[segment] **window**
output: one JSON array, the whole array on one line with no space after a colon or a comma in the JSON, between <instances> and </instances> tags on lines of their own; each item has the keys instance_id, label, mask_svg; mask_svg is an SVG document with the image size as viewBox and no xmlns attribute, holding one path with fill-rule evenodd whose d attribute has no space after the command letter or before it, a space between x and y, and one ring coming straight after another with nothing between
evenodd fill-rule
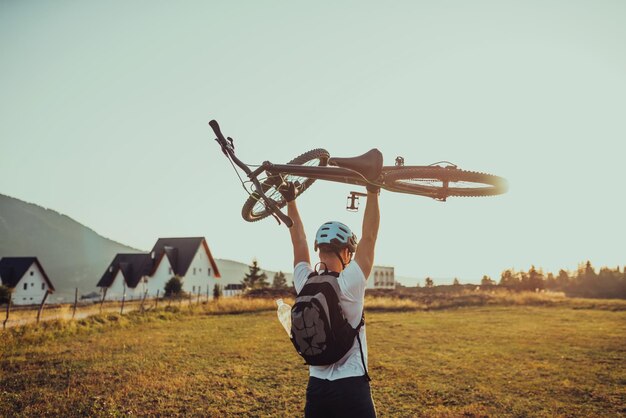
<instances>
[{"instance_id":1,"label":"window","mask_svg":"<svg viewBox=\"0 0 626 418\"><path fill-rule=\"evenodd\" d=\"M33 276L34 274L34 272L32 271L30 271L30 276Z\"/></svg>"},{"instance_id":2,"label":"window","mask_svg":"<svg viewBox=\"0 0 626 418\"><path fill-rule=\"evenodd\" d=\"M45 283L42 283L41 285L41 289L44 290L45 290Z\"/></svg>"},{"instance_id":3,"label":"window","mask_svg":"<svg viewBox=\"0 0 626 418\"><path fill-rule=\"evenodd\" d=\"M27 290L28 286L28 284L26 283L24 283L24 290Z\"/></svg>"},{"instance_id":4,"label":"window","mask_svg":"<svg viewBox=\"0 0 626 418\"><path fill-rule=\"evenodd\" d=\"M34 287L34 282L32 282L31 285L31 287Z\"/></svg>"},{"instance_id":5,"label":"window","mask_svg":"<svg viewBox=\"0 0 626 418\"><path fill-rule=\"evenodd\" d=\"M193 285L192 292L193 293L195 293L196 289L195 285L194 287Z\"/></svg>"},{"instance_id":6,"label":"window","mask_svg":"<svg viewBox=\"0 0 626 418\"><path fill-rule=\"evenodd\" d=\"M171 266L169 269L169 274L173 274L171 273L173 272Z\"/></svg>"},{"instance_id":7,"label":"window","mask_svg":"<svg viewBox=\"0 0 626 418\"><path fill-rule=\"evenodd\" d=\"M208 273L208 276L212 275L211 274L211 268L209 268L207 269Z\"/></svg>"},{"instance_id":8,"label":"window","mask_svg":"<svg viewBox=\"0 0 626 418\"><path fill-rule=\"evenodd\" d=\"M196 269L194 266L193 271L193 275L197 274L196 273Z\"/></svg>"}]
</instances>

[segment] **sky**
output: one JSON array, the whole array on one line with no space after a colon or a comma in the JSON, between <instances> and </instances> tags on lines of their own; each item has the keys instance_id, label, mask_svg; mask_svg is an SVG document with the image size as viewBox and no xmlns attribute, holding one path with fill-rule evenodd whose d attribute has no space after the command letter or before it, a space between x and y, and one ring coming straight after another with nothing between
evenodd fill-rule
<instances>
[{"instance_id":1,"label":"sky","mask_svg":"<svg viewBox=\"0 0 626 418\"><path fill-rule=\"evenodd\" d=\"M398 1L394 2L196 1L176 2L154 1L0 1L0 192L63 213L110 239L147 251L159 237L205 236L214 257L249 263L255 257L265 269L291 271L292 253L288 230L271 219L249 224L239 215L247 194L214 139L207 121L217 119L226 135L234 138L237 156L248 164L283 163L312 148L326 148L332 156L351 157L378 147L389 166L401 155L407 165L425 165L446 159L464 169L501 175L509 181L510 192L498 197L450 199L444 203L417 196L381 192L381 221L375 264L390 266L410 284L432 277L436 284L479 281L484 274L498 280L503 269L527 270L533 265L555 273L588 260L596 267L626 265L624 168L624 141L626 131L626 3L621 1ZM356 187L318 181L297 200L310 242L318 226L329 220L343 221L360 236L362 214L345 211L346 197Z\"/></svg>"}]
</instances>

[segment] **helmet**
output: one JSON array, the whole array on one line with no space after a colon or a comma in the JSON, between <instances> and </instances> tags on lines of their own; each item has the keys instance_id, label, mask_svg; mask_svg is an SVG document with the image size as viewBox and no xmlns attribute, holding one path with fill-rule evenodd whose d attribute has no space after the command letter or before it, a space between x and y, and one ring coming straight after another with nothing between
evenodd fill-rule
<instances>
[{"instance_id":1,"label":"helmet","mask_svg":"<svg viewBox=\"0 0 626 418\"><path fill-rule=\"evenodd\" d=\"M331 221L323 224L317 231L314 246L315 251L321 246L327 245L334 249L348 248L349 252L353 253L356 251L357 243L357 236L351 231L349 227L342 223L335 221Z\"/></svg>"}]
</instances>

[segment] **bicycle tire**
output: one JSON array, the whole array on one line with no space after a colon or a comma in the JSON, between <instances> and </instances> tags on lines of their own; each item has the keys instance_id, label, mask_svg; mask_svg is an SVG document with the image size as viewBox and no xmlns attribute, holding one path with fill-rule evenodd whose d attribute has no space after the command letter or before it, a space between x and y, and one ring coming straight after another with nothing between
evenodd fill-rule
<instances>
[{"instance_id":1,"label":"bicycle tire","mask_svg":"<svg viewBox=\"0 0 626 418\"><path fill-rule=\"evenodd\" d=\"M385 174L385 188L392 191L427 196L435 199L444 200L448 197L477 197L498 195L504 193L509 189L506 180L501 177L486 173L469 171L451 167L426 166L424 167L410 167L390 171Z\"/></svg>"},{"instance_id":2,"label":"bicycle tire","mask_svg":"<svg viewBox=\"0 0 626 418\"><path fill-rule=\"evenodd\" d=\"M301 184L298 196L299 196L312 185L315 179L303 177L296 177L288 175L282 176L278 176L268 177L261 185L264 194L269 198L274 201L279 209L285 206L286 202L282 196L275 188L276 184L283 181L292 181L296 180ZM242 217L249 222L254 222L270 216L272 212L266 207L265 203L256 192L247 199L242 208ZM308 151L293 159L286 164L301 165L305 165L326 166L331 155L324 149L320 148Z\"/></svg>"}]
</instances>

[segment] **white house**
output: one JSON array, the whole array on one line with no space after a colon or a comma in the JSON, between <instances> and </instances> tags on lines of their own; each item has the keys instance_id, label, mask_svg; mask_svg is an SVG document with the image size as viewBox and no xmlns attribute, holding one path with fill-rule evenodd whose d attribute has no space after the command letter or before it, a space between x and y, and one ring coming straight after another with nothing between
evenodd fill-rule
<instances>
[{"instance_id":1,"label":"white house","mask_svg":"<svg viewBox=\"0 0 626 418\"><path fill-rule=\"evenodd\" d=\"M172 277L177 276L181 278L184 291L194 295L208 295L212 298L212 290L220 277L220 273L208 247L206 240L202 237L191 238L159 238L149 254L118 254L109 266L98 283L98 287L105 291L107 300L119 299L121 292L126 292L126 297L139 298L147 291L148 298L164 294L165 285Z\"/></svg>"},{"instance_id":2,"label":"white house","mask_svg":"<svg viewBox=\"0 0 626 418\"><path fill-rule=\"evenodd\" d=\"M0 259L0 284L13 289L12 296L12 303L16 305L22 305L39 304L43 299L46 292L53 293L55 289L40 263L36 257L5 257Z\"/></svg>"},{"instance_id":3,"label":"white house","mask_svg":"<svg viewBox=\"0 0 626 418\"><path fill-rule=\"evenodd\" d=\"M106 300L120 300L125 297L128 300L137 299L143 297L145 286L144 278L148 273L150 257L146 254L139 254L135 253L125 254L120 253L116 255L113 261L103 275L98 284L101 289L106 289Z\"/></svg>"},{"instance_id":4,"label":"white house","mask_svg":"<svg viewBox=\"0 0 626 418\"><path fill-rule=\"evenodd\" d=\"M394 267L380 266L373 266L373 267L367 282L367 289L395 289L395 280Z\"/></svg>"},{"instance_id":5,"label":"white house","mask_svg":"<svg viewBox=\"0 0 626 418\"><path fill-rule=\"evenodd\" d=\"M243 294L244 290L244 285L242 284L227 284L223 290L223 296L226 297L230 297L237 296Z\"/></svg>"}]
</instances>

